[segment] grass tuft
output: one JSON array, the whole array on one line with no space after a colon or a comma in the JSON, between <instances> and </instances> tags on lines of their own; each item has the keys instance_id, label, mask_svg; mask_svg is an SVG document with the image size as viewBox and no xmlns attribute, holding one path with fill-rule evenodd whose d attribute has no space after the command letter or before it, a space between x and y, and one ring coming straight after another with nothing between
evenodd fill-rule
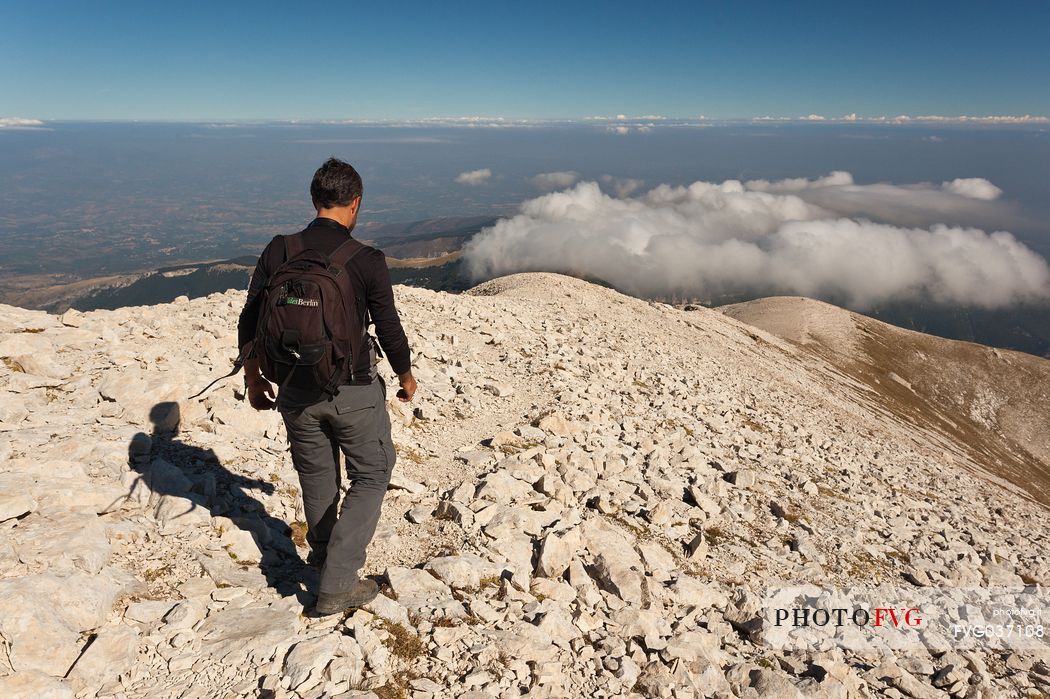
<instances>
[{"instance_id":1,"label":"grass tuft","mask_svg":"<svg viewBox=\"0 0 1050 699\"><path fill-rule=\"evenodd\" d=\"M381 621L381 627L391 635L385 642L395 656L409 661L414 660L423 655L425 647L421 638L399 623L385 619Z\"/></svg>"},{"instance_id":2,"label":"grass tuft","mask_svg":"<svg viewBox=\"0 0 1050 699\"><path fill-rule=\"evenodd\" d=\"M295 521L290 524L292 542L293 541L297 547L306 547L307 545L306 536L308 532L308 526L305 522L299 521Z\"/></svg>"}]
</instances>

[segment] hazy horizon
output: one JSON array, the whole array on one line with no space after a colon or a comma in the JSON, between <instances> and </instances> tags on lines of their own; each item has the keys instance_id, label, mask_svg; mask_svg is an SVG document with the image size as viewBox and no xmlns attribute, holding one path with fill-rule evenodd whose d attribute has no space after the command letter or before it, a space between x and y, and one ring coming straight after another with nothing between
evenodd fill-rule
<instances>
[{"instance_id":1,"label":"hazy horizon","mask_svg":"<svg viewBox=\"0 0 1050 699\"><path fill-rule=\"evenodd\" d=\"M954 126L803 123L727 124L696 128L656 123L644 127L633 121L519 128L392 127L337 124L269 124L217 127L205 124L53 123L46 130L0 129L0 235L8 243L0 253L0 271L18 274L76 271L85 276L257 252L274 234L296 229L312 216L307 189L312 171L331 154L352 161L365 179L362 224L378 224L450 216L515 216L524 202L579 182L594 181L609 195L636 198L657 186L687 186L693 183L825 177L836 171L850 172L857 186L880 183L909 187L980 178L1002 191L995 201L972 200L923 213L921 202L905 216L878 199L853 205L849 215L923 228L942 224L1008 231L1046 259L1050 254L1050 130L1039 126Z\"/></svg>"}]
</instances>

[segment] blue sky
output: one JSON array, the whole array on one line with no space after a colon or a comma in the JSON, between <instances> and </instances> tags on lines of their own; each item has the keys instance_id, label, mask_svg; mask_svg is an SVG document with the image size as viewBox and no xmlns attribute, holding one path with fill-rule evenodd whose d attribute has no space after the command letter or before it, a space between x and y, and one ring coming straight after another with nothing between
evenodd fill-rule
<instances>
[{"instance_id":1,"label":"blue sky","mask_svg":"<svg viewBox=\"0 0 1050 699\"><path fill-rule=\"evenodd\" d=\"M768 2L439 3L431 1L393 3L256 3L6 2L0 17L0 115L47 119L395 119L478 114L530 118L579 118L591 115L658 114L674 117L746 118L763 115L1050 114L1050 2L956 2L804 3Z\"/></svg>"}]
</instances>

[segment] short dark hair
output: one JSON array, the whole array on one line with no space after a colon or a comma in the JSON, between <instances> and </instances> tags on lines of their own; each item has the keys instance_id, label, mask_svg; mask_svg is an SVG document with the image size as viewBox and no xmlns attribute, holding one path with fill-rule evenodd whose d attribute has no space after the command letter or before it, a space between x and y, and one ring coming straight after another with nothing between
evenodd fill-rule
<instances>
[{"instance_id":1,"label":"short dark hair","mask_svg":"<svg viewBox=\"0 0 1050 699\"><path fill-rule=\"evenodd\" d=\"M354 167L344 161L331 157L318 168L313 177L310 188L311 197L315 206L319 208L331 208L349 205L354 199L362 195L363 189L361 177Z\"/></svg>"}]
</instances>

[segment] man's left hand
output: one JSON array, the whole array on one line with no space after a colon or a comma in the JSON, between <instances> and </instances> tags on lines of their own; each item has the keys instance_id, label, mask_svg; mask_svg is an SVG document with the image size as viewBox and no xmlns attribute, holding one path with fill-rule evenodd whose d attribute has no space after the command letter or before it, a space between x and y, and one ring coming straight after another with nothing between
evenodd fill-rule
<instances>
[{"instance_id":1,"label":"man's left hand","mask_svg":"<svg viewBox=\"0 0 1050 699\"><path fill-rule=\"evenodd\" d=\"M272 384L261 376L255 379L251 379L246 382L247 394L249 402L255 410L270 410L276 408L276 397L274 393Z\"/></svg>"}]
</instances>

